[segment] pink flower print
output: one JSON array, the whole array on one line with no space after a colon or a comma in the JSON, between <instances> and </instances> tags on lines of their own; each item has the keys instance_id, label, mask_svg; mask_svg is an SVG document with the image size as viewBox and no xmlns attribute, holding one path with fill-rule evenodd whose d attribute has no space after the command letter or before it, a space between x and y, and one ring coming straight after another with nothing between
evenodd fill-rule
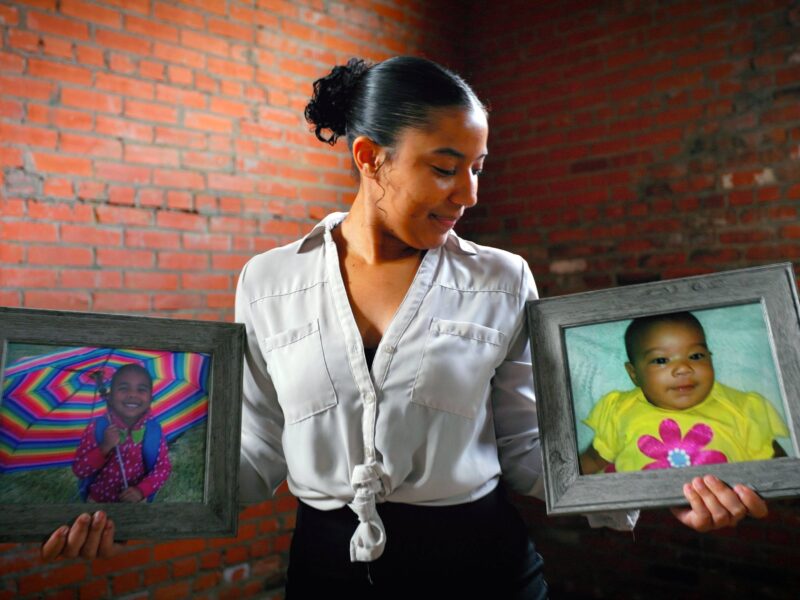
<instances>
[{"instance_id":1,"label":"pink flower print","mask_svg":"<svg viewBox=\"0 0 800 600\"><path fill-rule=\"evenodd\" d=\"M638 446L644 455L657 460L644 466L642 470L669 468L676 468L708 464L727 463L728 459L724 453L714 450L702 450L713 438L713 430L705 423L694 424L683 438L680 427L673 419L663 419L659 426L659 432L661 440L649 435L644 435L639 438Z\"/></svg>"}]
</instances>

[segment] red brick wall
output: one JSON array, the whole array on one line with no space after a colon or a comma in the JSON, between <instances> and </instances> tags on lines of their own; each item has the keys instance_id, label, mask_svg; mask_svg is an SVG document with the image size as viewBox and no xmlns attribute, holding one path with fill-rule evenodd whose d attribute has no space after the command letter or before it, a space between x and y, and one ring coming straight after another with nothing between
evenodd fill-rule
<instances>
[{"instance_id":1,"label":"red brick wall","mask_svg":"<svg viewBox=\"0 0 800 600\"><path fill-rule=\"evenodd\" d=\"M422 54L452 65L463 24L457 2L308 0L32 0L28 2L0 2L0 305L128 313L221 320L232 320L233 293L240 266L253 254L297 238L325 213L346 207L354 192L348 156L316 141L301 116L313 80L354 55L376 60L402 53ZM277 499L242 512L239 537L165 543L131 542L115 561L62 561L54 565L39 565L36 545L0 545L0 598L197 597L234 598L281 592L295 501L285 492Z\"/></svg>"},{"instance_id":2,"label":"red brick wall","mask_svg":"<svg viewBox=\"0 0 800 600\"><path fill-rule=\"evenodd\" d=\"M211 319L230 318L236 278L241 265L253 254L295 239L321 216L346 204L354 190L347 154L330 150L308 133L302 114L313 80L354 54L377 60L398 53L424 53L448 63L456 36L437 34L447 12L446 3L405 2L239 1L43 1L0 4L3 45L0 55L0 180L3 220L0 236L0 304L15 306L140 313Z\"/></svg>"},{"instance_id":3,"label":"red brick wall","mask_svg":"<svg viewBox=\"0 0 800 600\"><path fill-rule=\"evenodd\" d=\"M465 233L474 240L515 251L528 259L544 296L780 261L800 262L800 3L794 1L624 2L512 0L496 11L488 3L475 3L470 18L472 47L466 71L484 99L491 104L489 157L481 183L480 202L467 219ZM546 563L546 573L557 598L699 598L722 597L795 598L800 587L799 502L773 502L770 517L762 522L746 521L736 531L698 535L679 525L666 510L646 513L634 536L603 530L591 531L581 518L547 518L541 503L522 498L519 503Z\"/></svg>"},{"instance_id":4,"label":"red brick wall","mask_svg":"<svg viewBox=\"0 0 800 600\"><path fill-rule=\"evenodd\" d=\"M800 7L794 1L624 2L567 1L555 3L515 0L499 11L477 2L471 14L473 50L468 69L482 96L492 103L490 153L479 204L467 226L475 239L514 250L528 258L544 295L549 295L800 258Z\"/></svg>"},{"instance_id":5,"label":"red brick wall","mask_svg":"<svg viewBox=\"0 0 800 600\"><path fill-rule=\"evenodd\" d=\"M261 597L281 597L286 555L293 525L295 501L285 490L273 501L251 507L241 512L238 538L194 539L158 543L137 541L128 542L120 553L112 559L89 561L80 559L42 565L38 557L39 547L31 544L0 544L0 598L147 598L238 598L267 593Z\"/></svg>"},{"instance_id":6,"label":"red brick wall","mask_svg":"<svg viewBox=\"0 0 800 600\"><path fill-rule=\"evenodd\" d=\"M504 2L501 11L492 3L315 0L271 1L41 1L0 3L0 304L230 320L233 289L240 264L254 253L295 238L322 214L345 206L353 193L346 156L313 141L300 116L314 78L354 54L376 59L403 52L424 53L466 73L492 106L490 153L480 201L463 232L477 240L517 251L529 260L545 295L800 257L798 217L800 146L798 10L793 2ZM797 505L777 502L767 522L747 522L735 532L700 537L680 527L665 513L647 513L634 538L606 531L589 531L581 519L547 519L538 502L519 500L546 563L548 578L560 597L696 597L718 593L788 598L798 587ZM236 597L280 590L294 502L285 492L277 500L243 511L237 540L193 540L170 543L131 542L117 561L37 563L35 545L0 545L0 597Z\"/></svg>"}]
</instances>

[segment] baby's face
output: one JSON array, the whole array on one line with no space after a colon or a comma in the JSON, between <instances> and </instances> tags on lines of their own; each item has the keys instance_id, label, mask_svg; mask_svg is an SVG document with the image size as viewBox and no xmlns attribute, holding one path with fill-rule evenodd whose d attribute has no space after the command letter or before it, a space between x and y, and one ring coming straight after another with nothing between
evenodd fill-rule
<instances>
[{"instance_id":1,"label":"baby's face","mask_svg":"<svg viewBox=\"0 0 800 600\"><path fill-rule=\"evenodd\" d=\"M116 378L111 390L108 401L109 409L129 426L133 425L149 410L151 402L151 383L148 377L142 373L134 371L126 371Z\"/></svg>"},{"instance_id":2,"label":"baby's face","mask_svg":"<svg viewBox=\"0 0 800 600\"><path fill-rule=\"evenodd\" d=\"M702 402L710 393L715 377L710 353L702 330L690 324L665 322L654 324L644 333L634 351L634 363L626 363L626 369L634 384L641 388L647 400L657 407L674 410L685 410Z\"/></svg>"}]
</instances>

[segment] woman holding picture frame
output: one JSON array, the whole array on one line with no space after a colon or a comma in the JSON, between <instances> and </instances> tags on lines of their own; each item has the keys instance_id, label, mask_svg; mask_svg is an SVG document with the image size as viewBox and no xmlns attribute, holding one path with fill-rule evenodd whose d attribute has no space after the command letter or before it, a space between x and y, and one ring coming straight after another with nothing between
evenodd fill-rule
<instances>
[{"instance_id":1,"label":"woman holding picture frame","mask_svg":"<svg viewBox=\"0 0 800 600\"><path fill-rule=\"evenodd\" d=\"M541 460L524 302L537 297L532 275L522 257L462 240L452 231L462 214L477 203L478 178L487 155L488 122L486 109L463 79L429 60L399 56L371 66L355 58L316 82L306 114L320 140L331 144L345 136L360 186L350 212L329 215L301 240L252 258L242 272L236 298L236 320L245 323L248 340L245 363L241 485L243 501L266 500L285 477L300 503L289 565L287 592L289 599L342 590L350 595L402 594L433 578L438 593L474 595L484 590L510 598L546 598L540 562L519 516L498 484L500 477L519 493L534 494L540 489ZM764 517L768 507L749 487L728 487L714 477L696 478L683 488L690 507L672 510L680 521L699 532L734 525L745 516ZM62 527L43 545L43 557L113 555L113 523L98 514L81 516L71 528ZM624 526L626 514L605 521Z\"/></svg>"}]
</instances>

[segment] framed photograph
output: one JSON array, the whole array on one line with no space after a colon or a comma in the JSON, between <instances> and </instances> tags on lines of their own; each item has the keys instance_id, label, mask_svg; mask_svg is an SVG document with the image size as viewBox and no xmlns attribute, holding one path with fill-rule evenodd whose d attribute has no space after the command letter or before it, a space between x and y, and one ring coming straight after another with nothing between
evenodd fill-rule
<instances>
[{"instance_id":1,"label":"framed photograph","mask_svg":"<svg viewBox=\"0 0 800 600\"><path fill-rule=\"evenodd\" d=\"M786 263L531 301L527 307L543 451L547 514L566 514L687 504L681 487L694 476L712 474L731 485L744 482L766 498L800 496L800 312L793 266Z\"/></svg>"},{"instance_id":2,"label":"framed photograph","mask_svg":"<svg viewBox=\"0 0 800 600\"><path fill-rule=\"evenodd\" d=\"M238 514L238 484L244 327L240 324L0 307L0 542L39 541L80 514L102 509L115 521L117 539L138 539L236 535Z\"/></svg>"}]
</instances>

